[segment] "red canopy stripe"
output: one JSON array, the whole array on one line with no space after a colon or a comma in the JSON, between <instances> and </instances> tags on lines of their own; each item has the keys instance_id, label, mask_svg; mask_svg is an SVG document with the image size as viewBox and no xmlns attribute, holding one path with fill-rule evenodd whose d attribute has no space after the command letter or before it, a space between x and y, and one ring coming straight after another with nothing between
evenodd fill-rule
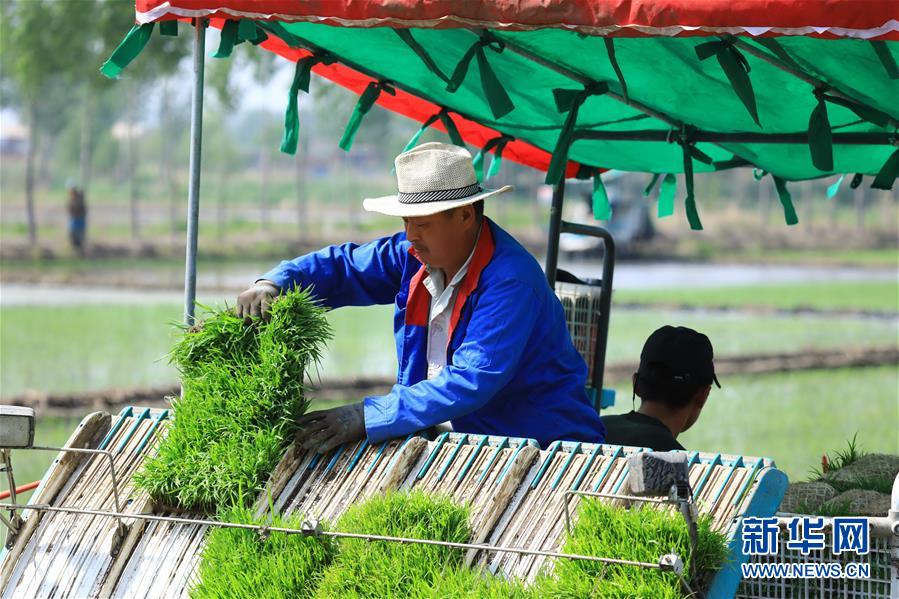
<instances>
[{"instance_id":1,"label":"red canopy stripe","mask_svg":"<svg viewBox=\"0 0 899 599\"><path fill-rule=\"evenodd\" d=\"M480 27L504 30L526 30L538 28L564 28L594 35L642 36L713 35L728 33L740 35L803 35L817 37L847 37L869 39L899 39L899 3L895 0L495 0L428 0L355 0L349 3L330 0L136 0L137 21L141 23L183 17L249 18L259 20L300 21L320 22L338 26L367 27L381 26L429 28Z\"/></svg>"}]
</instances>

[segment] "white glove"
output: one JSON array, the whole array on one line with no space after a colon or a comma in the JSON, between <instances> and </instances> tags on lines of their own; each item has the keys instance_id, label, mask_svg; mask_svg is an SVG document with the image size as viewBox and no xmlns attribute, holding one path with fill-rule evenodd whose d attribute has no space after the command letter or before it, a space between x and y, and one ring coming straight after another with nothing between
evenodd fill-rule
<instances>
[{"instance_id":1,"label":"white glove","mask_svg":"<svg viewBox=\"0 0 899 599\"><path fill-rule=\"evenodd\" d=\"M268 318L270 305L280 292L279 287L273 282L266 280L260 280L239 295L237 299L237 305L236 310L237 316L243 318L248 321L253 317L261 317Z\"/></svg>"}]
</instances>

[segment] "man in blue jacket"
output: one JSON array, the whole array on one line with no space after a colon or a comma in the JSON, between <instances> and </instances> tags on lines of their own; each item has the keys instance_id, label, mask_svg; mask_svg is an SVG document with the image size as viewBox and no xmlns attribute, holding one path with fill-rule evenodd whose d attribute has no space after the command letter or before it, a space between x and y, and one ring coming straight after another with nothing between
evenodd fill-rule
<instances>
[{"instance_id":1,"label":"man in blue jacket","mask_svg":"<svg viewBox=\"0 0 899 599\"><path fill-rule=\"evenodd\" d=\"M483 199L512 189L485 190L479 186L468 150L455 145L428 142L399 155L395 161L399 194L363 200L364 209L403 218L405 231L361 245L345 243L282 262L237 298L237 312L241 317L262 316L277 295L288 288L313 286L313 294L327 307L395 304L394 326L398 363L397 383L387 395L364 397L364 401L302 416L298 441L305 447L325 452L337 445L367 437L372 444L448 422L458 432L534 438L544 447L555 439L602 442L606 430L585 392L586 366L570 339L562 307L537 261L511 236L483 214Z\"/></svg>"}]
</instances>

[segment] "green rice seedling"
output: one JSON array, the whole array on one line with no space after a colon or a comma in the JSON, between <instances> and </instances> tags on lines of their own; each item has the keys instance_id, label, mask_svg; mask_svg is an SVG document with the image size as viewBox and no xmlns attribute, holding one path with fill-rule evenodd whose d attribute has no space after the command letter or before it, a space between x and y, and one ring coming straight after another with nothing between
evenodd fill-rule
<instances>
[{"instance_id":1,"label":"green rice seedling","mask_svg":"<svg viewBox=\"0 0 899 599\"><path fill-rule=\"evenodd\" d=\"M212 528L206 538L198 571L198 581L189 589L192 599L220 599L264 597L268 599L307 599L313 596L324 569L333 560L337 545L331 538L272 532L264 539L256 531L231 528ZM254 518L250 508L236 507L221 512L221 519L229 522L265 525L299 529L303 519L298 516L283 517L277 516L270 520Z\"/></svg>"},{"instance_id":2,"label":"green rice seedling","mask_svg":"<svg viewBox=\"0 0 899 599\"><path fill-rule=\"evenodd\" d=\"M263 541L255 531L216 529L209 534L199 570L199 582L190 590L193 599L216 599L220 597L291 597L323 599L411 598L452 599L624 598L680 599L686 595L673 573L558 558L552 571L542 575L528 588L519 580L507 580L467 566L464 562L464 550L399 542L276 534ZM721 566L728 552L724 536L710 529L710 519L704 516L699 523L699 548L690 559L688 531L680 515L649 508L626 510L592 500L583 501L578 520L564 541L563 552L610 557L656 563L660 554L674 552L696 564L698 574L690 583L702 587L710 573ZM351 507L338 521L336 530L353 533L463 542L470 541L469 506L455 504L452 499L414 491L410 493L390 492ZM245 507L224 512L223 519L234 522L258 522ZM269 524L298 528L302 519L275 517Z\"/></svg>"},{"instance_id":3,"label":"green rice seedling","mask_svg":"<svg viewBox=\"0 0 899 599\"><path fill-rule=\"evenodd\" d=\"M627 510L587 498L580 505L578 520L566 537L562 551L566 553L606 557L654 563L665 553L677 553L685 562L685 569L688 573L692 561L696 568L696 575L690 585L702 586L708 574L721 566L728 553L726 539L722 534L712 530L710 517L702 516L698 523L698 545L696 554L690 557L688 529L681 515L646 507ZM674 573L638 567L559 558L555 562L553 573L538 577L534 590L540 597L624 599L629 598L677 599L686 595Z\"/></svg>"},{"instance_id":4,"label":"green rice seedling","mask_svg":"<svg viewBox=\"0 0 899 599\"><path fill-rule=\"evenodd\" d=\"M846 449L836 450L834 458L830 462L829 472L836 471L852 464L862 457L867 454L858 444L857 439L857 431L851 440L848 441Z\"/></svg>"},{"instance_id":5,"label":"green rice seedling","mask_svg":"<svg viewBox=\"0 0 899 599\"><path fill-rule=\"evenodd\" d=\"M306 371L321 359L324 344L332 336L323 308L314 302L308 290L287 292L272 304L270 321L255 320L248 326L230 310L206 310L203 320L191 327L183 327L183 333L169 356L182 375L183 397L173 402L174 423L161 443L157 455L147 460L143 469L135 476L136 484L147 491L156 502L169 507L210 512L217 508L249 504L262 488L296 431L296 419L304 413L309 403L305 393Z\"/></svg>"},{"instance_id":6,"label":"green rice seedling","mask_svg":"<svg viewBox=\"0 0 899 599\"><path fill-rule=\"evenodd\" d=\"M834 450L833 456L827 455L823 456L821 468L811 468L808 481L813 482L824 482L830 485L839 493L855 489L875 491L886 494L891 493L893 482L892 477L885 475L858 475L847 477L835 478L834 474L870 454L857 443L857 432L847 443L845 449ZM828 516L837 516L848 515L849 506L847 501L846 505L841 504L808 509L808 506L800 506L800 513Z\"/></svg>"},{"instance_id":7,"label":"green rice seedling","mask_svg":"<svg viewBox=\"0 0 899 599\"><path fill-rule=\"evenodd\" d=\"M526 587L518 580L508 580L496 575L463 566L458 566L444 572L436 583L420 588L413 589L409 596L425 599L540 599L540 595L534 589Z\"/></svg>"},{"instance_id":8,"label":"green rice seedling","mask_svg":"<svg viewBox=\"0 0 899 599\"><path fill-rule=\"evenodd\" d=\"M450 576L464 566L464 550L445 547L352 539L340 539L339 553L332 565L327 568L315 596L320 599L443 596L438 585L445 576ZM468 521L469 507L456 504L449 498L414 491L410 493L391 492L352 507L337 521L337 531L459 542L466 542L470 539L471 531Z\"/></svg>"},{"instance_id":9,"label":"green rice seedling","mask_svg":"<svg viewBox=\"0 0 899 599\"><path fill-rule=\"evenodd\" d=\"M857 443L857 431L851 439L847 441L847 445L845 449L839 449L835 451L833 456L825 455L822 459L822 465L820 468L816 467L811 468L809 480L815 481L822 480L826 480L828 476L845 467L848 466L867 454Z\"/></svg>"}]
</instances>

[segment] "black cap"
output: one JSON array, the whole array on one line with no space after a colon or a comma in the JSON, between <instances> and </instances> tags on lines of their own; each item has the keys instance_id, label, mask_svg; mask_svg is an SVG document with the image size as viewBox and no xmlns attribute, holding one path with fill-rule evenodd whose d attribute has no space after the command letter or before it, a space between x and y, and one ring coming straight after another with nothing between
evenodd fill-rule
<instances>
[{"instance_id":1,"label":"black cap","mask_svg":"<svg viewBox=\"0 0 899 599\"><path fill-rule=\"evenodd\" d=\"M645 342L637 375L648 384L668 388L672 386L692 387L696 388L714 383L721 388L714 371L712 344L707 336L687 327L675 327L666 325L653 332Z\"/></svg>"}]
</instances>

